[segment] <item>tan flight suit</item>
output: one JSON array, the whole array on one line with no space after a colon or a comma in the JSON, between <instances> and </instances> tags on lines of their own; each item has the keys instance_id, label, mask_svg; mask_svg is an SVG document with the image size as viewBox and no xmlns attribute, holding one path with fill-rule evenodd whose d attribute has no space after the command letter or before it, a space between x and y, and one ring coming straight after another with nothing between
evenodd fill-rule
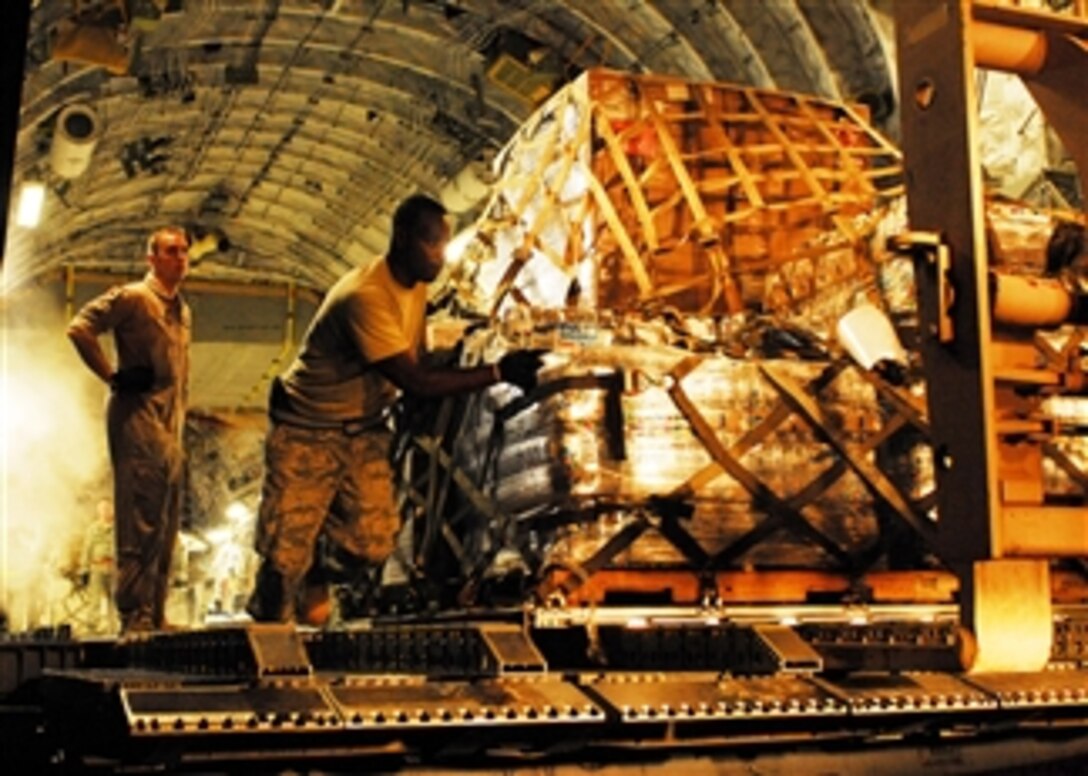
<instances>
[{"instance_id":1,"label":"tan flight suit","mask_svg":"<svg viewBox=\"0 0 1088 776\"><path fill-rule=\"evenodd\" d=\"M119 370L138 366L151 367L155 376L152 389L146 393L112 392L107 407L107 432L114 480L117 562L116 604L125 631L163 627L171 557L179 528L183 469L182 432L188 388L191 312L180 295L169 298L151 274L142 280L111 289L88 303L71 322L69 329L84 329L97 336L111 330L114 334Z\"/></svg>"}]
</instances>

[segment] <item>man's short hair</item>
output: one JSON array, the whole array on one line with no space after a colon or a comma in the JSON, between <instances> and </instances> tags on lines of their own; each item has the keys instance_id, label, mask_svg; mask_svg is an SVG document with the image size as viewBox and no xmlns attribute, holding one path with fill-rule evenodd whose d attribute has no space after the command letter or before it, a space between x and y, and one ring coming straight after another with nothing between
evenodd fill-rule
<instances>
[{"instance_id":1,"label":"man's short hair","mask_svg":"<svg viewBox=\"0 0 1088 776\"><path fill-rule=\"evenodd\" d=\"M185 238L187 247L191 245L192 240L187 230L181 227L171 226L167 226L155 230L148 238L146 255L150 256L157 254L158 242L159 238L164 234L169 233L175 233L182 234Z\"/></svg>"},{"instance_id":2,"label":"man's short hair","mask_svg":"<svg viewBox=\"0 0 1088 776\"><path fill-rule=\"evenodd\" d=\"M405 238L418 235L423 224L429 219L442 219L447 213L446 208L438 201L421 193L409 197L399 204L393 216L393 245L396 245L398 239Z\"/></svg>"}]
</instances>

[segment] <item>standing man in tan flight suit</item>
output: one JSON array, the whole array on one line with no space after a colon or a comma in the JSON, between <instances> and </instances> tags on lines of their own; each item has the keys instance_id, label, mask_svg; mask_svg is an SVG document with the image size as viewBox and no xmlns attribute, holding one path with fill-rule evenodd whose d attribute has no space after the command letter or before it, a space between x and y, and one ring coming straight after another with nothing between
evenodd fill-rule
<instances>
[{"instance_id":1,"label":"standing man in tan flight suit","mask_svg":"<svg viewBox=\"0 0 1088 776\"><path fill-rule=\"evenodd\" d=\"M88 303L69 324L68 335L84 362L111 390L107 411L107 432L114 479L117 561L116 602L123 632L163 629L171 553L178 534L182 491L182 431L188 388L191 314L178 290L189 269L188 237L182 228L168 227L155 231L148 240L147 257L151 269L142 280L112 288ZM118 364L114 369L101 346L98 336L113 331Z\"/></svg>"},{"instance_id":2,"label":"standing man in tan flight suit","mask_svg":"<svg viewBox=\"0 0 1088 776\"><path fill-rule=\"evenodd\" d=\"M450 231L442 204L419 194L400 203L393 217L393 231L387 255L368 266L352 269L333 285L313 319L300 353L284 375L274 381L270 399L271 428L265 444L266 466L255 546L263 559L247 610L257 621L304 621L321 625L324 596L305 589L318 538L322 532L362 564L380 565L392 551L399 524L388 457L391 434L385 418L398 390L428 398L478 390L504 380L528 390L535 385L542 358L538 351L512 351L497 363L469 369L431 368L421 362L428 285L440 272Z\"/></svg>"}]
</instances>

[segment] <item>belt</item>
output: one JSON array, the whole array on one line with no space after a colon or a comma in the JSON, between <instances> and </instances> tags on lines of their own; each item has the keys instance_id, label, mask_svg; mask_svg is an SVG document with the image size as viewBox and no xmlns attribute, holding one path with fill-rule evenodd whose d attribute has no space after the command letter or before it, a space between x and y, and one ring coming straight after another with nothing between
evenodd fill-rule
<instances>
[{"instance_id":1,"label":"belt","mask_svg":"<svg viewBox=\"0 0 1088 776\"><path fill-rule=\"evenodd\" d=\"M387 428L388 415L384 413L376 417L323 421L304 418L294 414L281 411L273 410L270 414L275 422L293 427L311 430L337 430L349 436L353 436L370 431Z\"/></svg>"},{"instance_id":2,"label":"belt","mask_svg":"<svg viewBox=\"0 0 1088 776\"><path fill-rule=\"evenodd\" d=\"M278 375L272 382L269 400L269 415L276 422L294 427L312 430L338 430L347 435L352 436L388 426L389 411L385 410L376 416L341 419L319 420L302 416L295 412L281 379Z\"/></svg>"}]
</instances>

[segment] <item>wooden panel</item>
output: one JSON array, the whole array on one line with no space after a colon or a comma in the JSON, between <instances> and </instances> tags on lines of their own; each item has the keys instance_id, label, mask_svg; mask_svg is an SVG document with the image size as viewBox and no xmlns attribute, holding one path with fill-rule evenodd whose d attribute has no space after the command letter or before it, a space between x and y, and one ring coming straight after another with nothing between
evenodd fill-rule
<instances>
[{"instance_id":1,"label":"wooden panel","mask_svg":"<svg viewBox=\"0 0 1088 776\"><path fill-rule=\"evenodd\" d=\"M847 106L802 95L757 90L721 83L690 83L674 78L591 70L552 97L501 154L495 195L477 226L481 233L456 281L481 310L498 314L513 300L524 299L539 307L569 307L569 280L579 277L579 306L618 311L667 305L683 313L736 312L742 309L784 310L829 291L832 284L798 280L798 275L853 280L882 206L897 196L898 153ZM827 256L837 250L835 264L850 268L830 274L817 257Z\"/></svg>"},{"instance_id":2,"label":"wooden panel","mask_svg":"<svg viewBox=\"0 0 1088 776\"><path fill-rule=\"evenodd\" d=\"M1001 553L1008 557L1088 557L1088 507L1082 506L1069 507L1034 505L1015 506L1005 504L1001 510Z\"/></svg>"}]
</instances>

